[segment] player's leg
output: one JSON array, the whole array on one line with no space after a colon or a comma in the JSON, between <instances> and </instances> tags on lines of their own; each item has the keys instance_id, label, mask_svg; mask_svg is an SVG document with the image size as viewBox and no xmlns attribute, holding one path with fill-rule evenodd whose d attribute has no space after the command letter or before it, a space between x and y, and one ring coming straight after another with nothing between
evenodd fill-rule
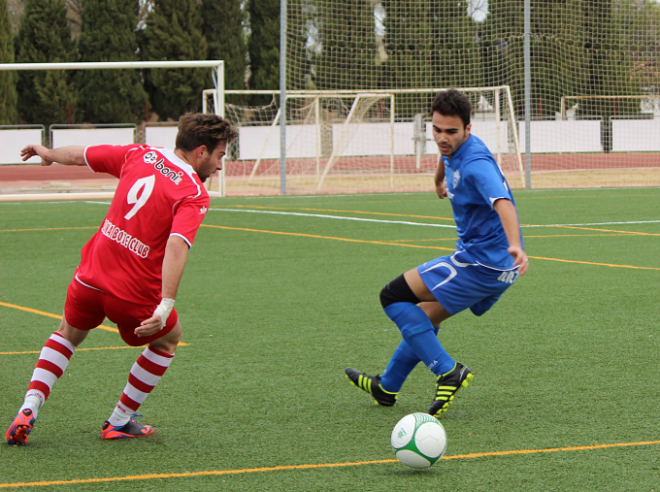
<instances>
[{"instance_id":1,"label":"player's leg","mask_svg":"<svg viewBox=\"0 0 660 492\"><path fill-rule=\"evenodd\" d=\"M391 406L395 404L402 384L421 359L404 339L396 349L383 375L370 376L351 367L345 370L346 375L354 385L373 396L377 404L385 406ZM420 298L412 291L403 275L401 275L387 284L380 293L381 304L385 308L395 304L412 306L425 317L426 323L430 325L434 338L437 334L440 323L451 315L431 296L432 302L420 302Z\"/></svg>"},{"instance_id":2,"label":"player's leg","mask_svg":"<svg viewBox=\"0 0 660 492\"><path fill-rule=\"evenodd\" d=\"M161 338L148 337L145 341L149 343L130 370L128 381L117 404L108 420L103 424L102 435L103 439L131 438L149 435L153 433L153 427L139 423L134 418L138 410L165 373L172 361L181 336L181 327L175 310L168 317L167 324L163 331L167 331ZM127 336L125 325L120 325L120 331L124 339L132 345L140 345L141 339ZM136 325L132 323L133 330Z\"/></svg>"},{"instance_id":3,"label":"player's leg","mask_svg":"<svg viewBox=\"0 0 660 492\"><path fill-rule=\"evenodd\" d=\"M387 366L381 378L381 384L384 390L393 393L398 393L408 376L421 360L410 347L405 340L402 340L396 349ZM420 302L418 305L430 319L434 329L434 335L437 336L440 328L440 323L450 316L438 302Z\"/></svg>"},{"instance_id":4,"label":"player's leg","mask_svg":"<svg viewBox=\"0 0 660 492\"><path fill-rule=\"evenodd\" d=\"M78 284L74 278L69 287L65 307L65 314L57 331L49 337L41 351L22 405L17 415L5 435L8 444L22 445L26 443L40 409L48 398L55 383L64 373L76 348L87 336L89 330L101 324L105 316L99 309L97 302L97 291ZM67 320L82 328L78 329L70 324Z\"/></svg>"},{"instance_id":5,"label":"player's leg","mask_svg":"<svg viewBox=\"0 0 660 492\"><path fill-rule=\"evenodd\" d=\"M407 346L414 355L424 362L427 367L437 376L436 387L436 395L429 413L436 415L447 410L455 395L462 387L467 385L472 377L471 372L464 366L453 359L442 346L437 338L437 333L429 316L420 307L408 302L395 302L385 307L386 314L392 319L399 328ZM419 269L412 269L404 274L404 279L415 296L421 300L429 302L438 301L435 316L442 320L447 318L459 310L448 311L421 278ZM433 285L436 287L450 282L456 275L456 270L448 262L449 258L442 258L433 261L431 269L439 271L434 272ZM426 265L419 268L426 269Z\"/></svg>"},{"instance_id":6,"label":"player's leg","mask_svg":"<svg viewBox=\"0 0 660 492\"><path fill-rule=\"evenodd\" d=\"M404 293L406 286L419 301L431 303L434 308L436 320L442 321L451 315L433 296L421 279L417 269L412 269L391 284L398 283L395 287L402 295L383 301L384 311L399 328L406 343L413 353L432 371L437 375L445 373L454 367L455 362L444 349L437 338L434 325L425 311Z\"/></svg>"}]
</instances>

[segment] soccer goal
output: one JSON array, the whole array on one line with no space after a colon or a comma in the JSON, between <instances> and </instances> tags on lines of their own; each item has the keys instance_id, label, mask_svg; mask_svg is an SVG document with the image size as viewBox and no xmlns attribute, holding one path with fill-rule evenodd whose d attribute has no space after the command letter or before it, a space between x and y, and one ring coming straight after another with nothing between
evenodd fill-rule
<instances>
[{"instance_id":1,"label":"soccer goal","mask_svg":"<svg viewBox=\"0 0 660 492\"><path fill-rule=\"evenodd\" d=\"M427 191L433 189L432 177L438 164L438 150L431 136L430 107L433 99L441 89L374 91L292 91L287 93L286 138L286 193L350 193L396 191ZM247 100L261 99L262 104L246 105L225 104L225 116L239 131L239 138L229 149L221 186L227 195L255 194L277 194L280 189L280 129L283 116L281 110L278 91L228 91L227 96L238 95ZM518 134L509 87L500 87L458 89L468 95L473 103L472 132L484 141L496 158L499 166L508 178L525 186ZM203 107L205 112L212 112L217 104L214 90L204 91Z\"/></svg>"},{"instance_id":2,"label":"soccer goal","mask_svg":"<svg viewBox=\"0 0 660 492\"><path fill-rule=\"evenodd\" d=\"M76 169L69 167L55 165L47 170L35 170L30 177L32 181L24 180L27 169L20 166L0 166L0 182L4 176L12 176L13 182L19 183L11 193L0 193L0 201L26 200L101 199L113 198L117 180L94 180L88 170ZM212 112L224 117L224 62L220 60L194 60L190 61L92 62L60 63L0 64L0 71L49 70L153 69L210 68L214 87L212 91L216 102ZM127 130L121 121L114 125L52 125L50 130L51 146L55 140L53 134L65 145L125 144L143 143L133 128ZM11 127L12 132L3 132L4 128L0 125L0 142L7 138L17 141L35 129ZM44 181L59 182L67 181L67 188L51 192L48 186L34 186L34 178L40 171ZM0 145L0 162L17 163L16 146ZM220 185L222 180L210 178L206 183L210 196L225 196ZM40 160L33 160L28 164L37 164ZM5 155L11 147L12 156ZM40 139L29 143L43 143Z\"/></svg>"}]
</instances>

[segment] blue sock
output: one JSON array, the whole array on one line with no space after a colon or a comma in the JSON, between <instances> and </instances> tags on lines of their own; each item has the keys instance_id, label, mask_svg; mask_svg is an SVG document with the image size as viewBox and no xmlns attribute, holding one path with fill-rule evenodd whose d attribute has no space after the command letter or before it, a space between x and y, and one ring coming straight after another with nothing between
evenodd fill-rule
<instances>
[{"instance_id":1,"label":"blue sock","mask_svg":"<svg viewBox=\"0 0 660 492\"><path fill-rule=\"evenodd\" d=\"M403 339L398 346L388 364L386 369L381 378L381 384L384 389L389 392L398 392L410 373L416 366L421 361L408 345ZM439 327L434 328L434 335L438 335Z\"/></svg>"},{"instance_id":2,"label":"blue sock","mask_svg":"<svg viewBox=\"0 0 660 492\"><path fill-rule=\"evenodd\" d=\"M436 337L432 323L423 310L414 304L405 302L399 302L389 305L384 311L401 331L404 340L413 353L436 375L441 375L453 369L455 362L444 349Z\"/></svg>"}]
</instances>

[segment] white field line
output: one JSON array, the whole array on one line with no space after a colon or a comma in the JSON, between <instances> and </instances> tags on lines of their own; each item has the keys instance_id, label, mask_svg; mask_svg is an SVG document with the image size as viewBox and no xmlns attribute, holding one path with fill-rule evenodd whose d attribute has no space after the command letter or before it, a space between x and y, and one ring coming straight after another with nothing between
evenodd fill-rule
<instances>
[{"instance_id":1,"label":"white field line","mask_svg":"<svg viewBox=\"0 0 660 492\"><path fill-rule=\"evenodd\" d=\"M613 225L620 225L643 224L647 224L660 223L660 220L652 220L650 221L633 221L611 222L592 223L574 224L562 224L540 225L525 225L520 227L534 228L543 227L579 227L590 226Z\"/></svg>"},{"instance_id":2,"label":"white field line","mask_svg":"<svg viewBox=\"0 0 660 492\"><path fill-rule=\"evenodd\" d=\"M234 212L239 212L264 214L310 217L343 220L366 222L395 224L430 227L448 228L455 229L454 225L435 224L401 221L396 221L372 219L349 217L336 216L332 215L312 214L288 212L266 211L260 210L238 209L209 208L209 211Z\"/></svg>"},{"instance_id":3,"label":"white field line","mask_svg":"<svg viewBox=\"0 0 660 492\"><path fill-rule=\"evenodd\" d=\"M242 209L209 208L209 211L234 212L258 213L265 214L284 215L323 218L342 220L397 224L419 226L431 227L450 228L455 229L454 225L435 224L415 222L387 220L370 219L362 218L336 216L332 215L312 214L289 212L266 211L262 210ZM615 222L588 223L580 224L560 224L538 225L521 225L521 228L558 227L566 227L564 226L574 227L612 225L643 224L660 223L660 220L654 220L652 221L637 221Z\"/></svg>"},{"instance_id":4,"label":"white field line","mask_svg":"<svg viewBox=\"0 0 660 492\"><path fill-rule=\"evenodd\" d=\"M209 211L233 212L256 213L264 214L283 215L324 218L330 219L356 221L397 224L429 227L450 228L455 229L455 226L450 225L425 223L402 221L396 221L372 219L348 217L329 215L271 211L243 209L210 208ZM651 224L660 223L660 220L650 220L648 221L627 221L569 224L551 224L521 225L521 228L565 227L580 227L593 226L616 225ZM105 205L110 205L110 202L101 202L87 201L85 203Z\"/></svg>"}]
</instances>

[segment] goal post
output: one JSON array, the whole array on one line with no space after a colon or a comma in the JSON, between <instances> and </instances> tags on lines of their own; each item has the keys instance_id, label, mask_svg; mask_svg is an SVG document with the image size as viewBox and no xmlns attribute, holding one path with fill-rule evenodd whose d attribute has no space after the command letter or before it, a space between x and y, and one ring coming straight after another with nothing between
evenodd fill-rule
<instances>
[{"instance_id":1,"label":"goal post","mask_svg":"<svg viewBox=\"0 0 660 492\"><path fill-rule=\"evenodd\" d=\"M146 61L124 62L76 62L54 63L22 63L0 64L0 71L15 71L72 70L128 69L148 69L203 68L210 68L214 87L213 91L216 103L213 107L213 112L218 115L224 117L224 95L225 91L224 72L224 60L181 60L179 61ZM0 194L0 200L6 201L13 200L70 199L83 199L110 198L114 197L114 192L100 191L92 191L81 193L76 192L66 193L34 193ZM214 197L225 196L221 185L224 179L218 179L218 190L211 190L213 180L208 181L209 195Z\"/></svg>"},{"instance_id":2,"label":"goal post","mask_svg":"<svg viewBox=\"0 0 660 492\"><path fill-rule=\"evenodd\" d=\"M404 90L326 91L304 90L287 92L286 188L288 193L297 194L396 191L428 191L437 165L438 151L432 137L430 118L430 106L437 93L448 89L429 88ZM226 95L270 96L272 102L264 106L225 105L226 118L239 130L239 137L230 147L222 186L228 195L255 194L277 194L279 190L280 166L279 128L283 117L278 91L244 91L226 90ZM471 99L473 106L472 121L473 133L484 140L509 180L524 184L524 173L511 93L509 86L458 88ZM204 92L203 108L210 113L215 103L213 89Z\"/></svg>"}]
</instances>

